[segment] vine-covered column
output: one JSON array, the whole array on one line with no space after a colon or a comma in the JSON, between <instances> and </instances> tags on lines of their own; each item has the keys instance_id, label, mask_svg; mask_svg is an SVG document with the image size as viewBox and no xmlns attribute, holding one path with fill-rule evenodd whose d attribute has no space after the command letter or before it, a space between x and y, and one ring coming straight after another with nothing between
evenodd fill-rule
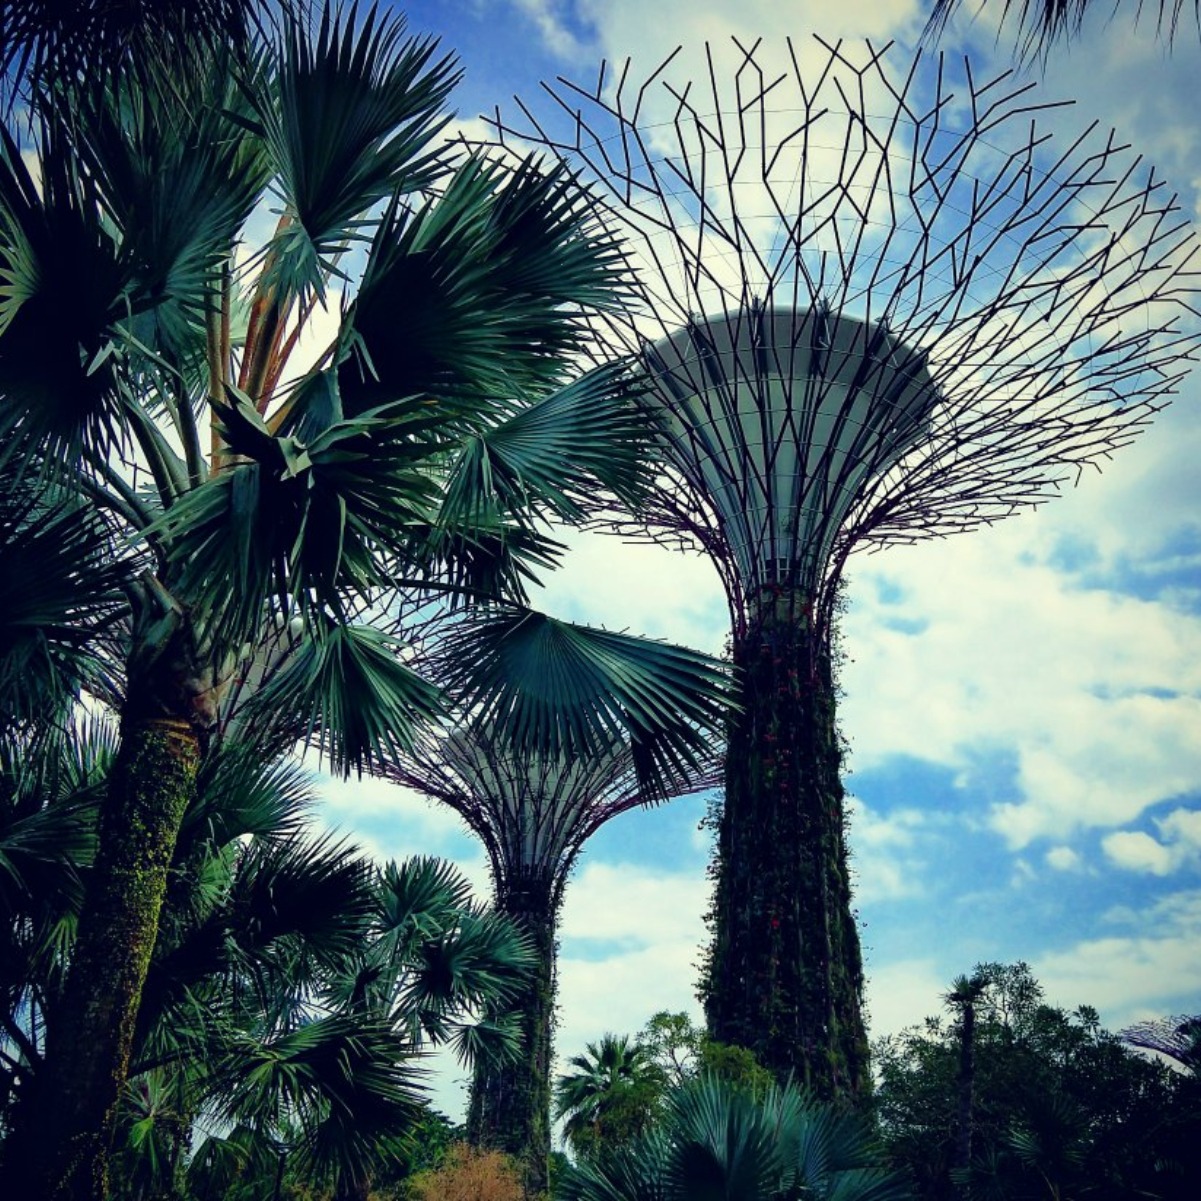
<instances>
[{"instance_id":1,"label":"vine-covered column","mask_svg":"<svg viewBox=\"0 0 1201 1201\"><path fill-rule=\"evenodd\" d=\"M836 700L828 637L814 631L811 613L795 594L776 592L755 607L745 633L732 648L742 684L742 711L731 719L723 806L718 827L711 948L703 987L710 1030L714 1039L746 1047L782 1080L791 1074L824 1098L854 1097L869 1087L867 1041L861 1014L863 971L848 874L840 747L835 715Z\"/></svg>"},{"instance_id":2,"label":"vine-covered column","mask_svg":"<svg viewBox=\"0 0 1201 1201\"><path fill-rule=\"evenodd\" d=\"M556 899L552 872L533 868L514 878L498 881L497 909L517 922L534 944L536 963L514 1006L519 1015L521 1044L517 1059L503 1064L483 1062L477 1065L472 1086L468 1122L469 1138L474 1145L497 1148L520 1159L527 1198L538 1198L547 1194L550 1150L550 1072L553 1023L556 944Z\"/></svg>"}]
</instances>

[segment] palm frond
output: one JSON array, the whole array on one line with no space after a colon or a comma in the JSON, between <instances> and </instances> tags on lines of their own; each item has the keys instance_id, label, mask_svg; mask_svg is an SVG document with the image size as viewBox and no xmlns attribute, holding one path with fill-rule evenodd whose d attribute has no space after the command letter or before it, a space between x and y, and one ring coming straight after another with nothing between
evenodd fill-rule
<instances>
[{"instance_id":1,"label":"palm frond","mask_svg":"<svg viewBox=\"0 0 1201 1201\"><path fill-rule=\"evenodd\" d=\"M630 508L637 504L648 437L648 418L634 402L636 387L621 365L610 365L586 373L540 401L524 406L502 421L466 439L454 459L441 518L468 527L497 511L525 518L549 513L565 521L579 521L595 509L597 488L608 490Z\"/></svg>"},{"instance_id":2,"label":"palm frond","mask_svg":"<svg viewBox=\"0 0 1201 1201\"><path fill-rule=\"evenodd\" d=\"M260 720L292 730L294 736L318 747L335 773L347 774L385 763L398 751L412 747L419 730L443 711L442 693L401 661L402 645L395 639L368 626L336 625L318 631L304 642L289 661L247 705L247 721Z\"/></svg>"},{"instance_id":3,"label":"palm frond","mask_svg":"<svg viewBox=\"0 0 1201 1201\"><path fill-rule=\"evenodd\" d=\"M541 753L568 758L601 754L615 742L629 740L643 790L651 797L671 796L708 760L733 700L727 668L699 652L625 634L575 625L529 610L511 608L461 622L439 653L448 686L464 712L489 731L489 738L512 744L519 753Z\"/></svg>"},{"instance_id":4,"label":"palm frond","mask_svg":"<svg viewBox=\"0 0 1201 1201\"><path fill-rule=\"evenodd\" d=\"M230 900L230 930L244 953L260 953L265 946L284 938L298 938L316 961L334 967L358 949L367 929L372 903L368 865L355 847L328 836L315 841L299 835L273 843L254 842L240 863Z\"/></svg>"},{"instance_id":5,"label":"palm frond","mask_svg":"<svg viewBox=\"0 0 1201 1201\"><path fill-rule=\"evenodd\" d=\"M5 83L0 95L9 103L47 79L77 78L96 72L131 73L144 84L160 79L162 69L185 67L194 53L209 50L215 45L241 45L255 32L265 29L271 9L260 0L128 0L117 5L101 0L0 0L0 25L5 35L0 45L0 77ZM290 9L291 0L274 0L278 8Z\"/></svg>"},{"instance_id":6,"label":"palm frond","mask_svg":"<svg viewBox=\"0 0 1201 1201\"><path fill-rule=\"evenodd\" d=\"M195 800L186 813L180 835L180 850L200 838L220 848L247 835L270 840L291 837L297 832L316 799L315 782L311 774L293 760L280 757L264 761L260 748L255 743L224 742L208 757L202 767Z\"/></svg>"},{"instance_id":7,"label":"palm frond","mask_svg":"<svg viewBox=\"0 0 1201 1201\"><path fill-rule=\"evenodd\" d=\"M41 452L71 468L86 450L99 458L107 458L124 439L118 383L120 352L114 330L125 312L132 276L111 231L99 217L103 209L94 184L78 170L64 129L51 122L41 132L36 183L8 129L0 129L0 441L0 464Z\"/></svg>"},{"instance_id":8,"label":"palm frond","mask_svg":"<svg viewBox=\"0 0 1201 1201\"><path fill-rule=\"evenodd\" d=\"M1091 0L999 0L986 6L989 15L998 14L1001 30L1011 30L1016 34L1019 57L1024 60L1046 54L1057 41L1078 35L1090 10L1106 7L1112 20L1123 10L1133 10L1133 23L1138 23L1146 7L1153 10L1155 31L1172 43L1178 33L1182 17L1190 6L1189 0L1156 0L1152 5L1140 0L1123 5L1116 0L1107 6L1094 5ZM936 0L922 37L928 39L941 37L953 16L963 8L962 0ZM1201 30L1201 0L1192 0L1194 15Z\"/></svg>"},{"instance_id":9,"label":"palm frond","mask_svg":"<svg viewBox=\"0 0 1201 1201\"><path fill-rule=\"evenodd\" d=\"M183 365L204 355L205 317L216 300L212 295L215 273L227 263L236 235L249 216L269 178L269 164L262 145L236 117L245 105L226 56L208 55L157 88L142 87L135 77L101 73L72 88L70 136L78 162L94 182L131 273L130 330L139 344Z\"/></svg>"},{"instance_id":10,"label":"palm frond","mask_svg":"<svg viewBox=\"0 0 1201 1201\"><path fill-rule=\"evenodd\" d=\"M292 436L272 434L244 396L233 407L220 409L228 445L243 460L191 490L165 513L150 533L167 541L175 580L182 594L208 616L210 633L234 648L257 635L270 597L289 594L303 610L342 613L348 593L365 593L384 584L381 561L391 548L405 549L409 520L428 524L436 488L427 461L442 450L436 407L417 401L399 401L385 409L333 424L306 445Z\"/></svg>"},{"instance_id":11,"label":"palm frond","mask_svg":"<svg viewBox=\"0 0 1201 1201\"><path fill-rule=\"evenodd\" d=\"M0 728L47 721L64 714L80 690L100 681L111 669L103 635L125 607L121 586L130 567L116 551L111 533L98 513L70 493L42 485L36 466L19 472L14 464L0 471L0 709Z\"/></svg>"},{"instance_id":12,"label":"palm frond","mask_svg":"<svg viewBox=\"0 0 1201 1201\"><path fill-rule=\"evenodd\" d=\"M300 21L289 22L282 56L267 94L255 96L256 115L272 157L284 206L284 218L268 251L259 293L298 298L309 288L323 299L326 279L339 273L338 260L359 237L372 207L395 194L409 195L430 187L443 171L442 153L433 143L446 122L444 104L460 76L451 56L435 59L436 38L405 38L405 18L372 5L359 25L356 5L346 9L325 4L315 32Z\"/></svg>"},{"instance_id":13,"label":"palm frond","mask_svg":"<svg viewBox=\"0 0 1201 1201\"><path fill-rule=\"evenodd\" d=\"M587 339L580 310L613 307L624 294L621 251L597 226L593 211L570 175L560 168L543 171L531 158L512 170L477 156L460 164L437 199L416 211L394 199L377 229L358 296L347 314L347 327L354 331L358 353L341 367L342 393L348 412L357 412L405 394L427 392L481 404L488 399L538 396L563 382L567 360Z\"/></svg>"}]
</instances>

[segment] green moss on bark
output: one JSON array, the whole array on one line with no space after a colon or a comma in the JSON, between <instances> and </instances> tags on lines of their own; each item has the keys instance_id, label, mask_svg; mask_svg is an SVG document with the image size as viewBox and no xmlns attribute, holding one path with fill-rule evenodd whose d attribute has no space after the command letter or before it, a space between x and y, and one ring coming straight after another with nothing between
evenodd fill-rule
<instances>
[{"instance_id":1,"label":"green moss on bark","mask_svg":"<svg viewBox=\"0 0 1201 1201\"><path fill-rule=\"evenodd\" d=\"M836 697L827 639L813 633L795 596L762 606L733 651L743 684L743 710L730 724L724 803L718 823L714 907L709 917L714 935L701 988L711 1033L717 1041L746 1047L781 1080L791 1075L826 1099L853 1098L869 1088L867 1040L862 1015L863 971L848 872L840 743L835 719Z\"/></svg>"},{"instance_id":2,"label":"green moss on bark","mask_svg":"<svg viewBox=\"0 0 1201 1201\"><path fill-rule=\"evenodd\" d=\"M195 791L201 751L198 735L189 722L160 718L126 722L100 820L99 850L74 951L67 997L61 1010L51 1015L46 1061L29 1124L28 1195L64 1201L103 1201L107 1190L107 1159L119 1093L126 1079L138 1009L154 945L171 860L183 815Z\"/></svg>"}]
</instances>

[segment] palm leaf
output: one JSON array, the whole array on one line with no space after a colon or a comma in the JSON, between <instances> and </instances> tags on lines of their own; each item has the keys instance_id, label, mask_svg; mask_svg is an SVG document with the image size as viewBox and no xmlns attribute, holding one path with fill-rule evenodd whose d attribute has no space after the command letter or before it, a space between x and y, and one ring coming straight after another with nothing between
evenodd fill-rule
<instances>
[{"instance_id":1,"label":"palm leaf","mask_svg":"<svg viewBox=\"0 0 1201 1201\"><path fill-rule=\"evenodd\" d=\"M64 130L50 122L42 132L36 185L16 143L6 129L0 129L0 446L0 466L14 457L44 452L71 467L86 450L101 458L107 458L122 441L122 414L117 383L120 354L114 331L125 312L131 273L110 230L102 223L100 199L92 182L76 169Z\"/></svg>"},{"instance_id":2,"label":"palm leaf","mask_svg":"<svg viewBox=\"0 0 1201 1201\"><path fill-rule=\"evenodd\" d=\"M317 798L313 776L290 758L280 757L264 761L260 748L254 744L227 741L210 753L202 767L195 800L186 813L180 834L177 855L186 855L188 846L201 839L219 848L248 835L273 840L294 835Z\"/></svg>"},{"instance_id":3,"label":"palm leaf","mask_svg":"<svg viewBox=\"0 0 1201 1201\"><path fill-rule=\"evenodd\" d=\"M81 689L100 682L110 669L103 634L125 609L121 586L130 565L115 553L110 532L97 513L69 493L38 485L36 466L26 474L0 470L0 714L3 727L44 720L67 709Z\"/></svg>"},{"instance_id":4,"label":"palm leaf","mask_svg":"<svg viewBox=\"0 0 1201 1201\"><path fill-rule=\"evenodd\" d=\"M269 249L260 289L298 298L308 287L324 298L324 279L337 272L337 260L360 234L371 208L396 193L409 194L429 187L443 170L441 152L430 147L449 118L442 115L445 101L460 77L450 56L435 61L436 39L404 38L405 18L372 6L358 25L356 5L347 10L325 4L314 37L300 20L289 22L281 59L267 95L254 95L256 115L273 160L284 205L284 218Z\"/></svg>"},{"instance_id":5,"label":"palm leaf","mask_svg":"<svg viewBox=\"0 0 1201 1201\"><path fill-rule=\"evenodd\" d=\"M1018 52L1023 59L1046 53L1060 37L1075 37L1080 32L1087 14L1095 7L1091 0L1002 0L989 6L989 15L999 12L1000 20L1012 26L1018 37ZM1154 20L1157 33L1171 41L1176 37L1182 15L1190 5L1188 0L1157 0ZM926 38L941 36L951 19L961 6L961 0L935 0L924 34ZM1135 21L1143 14L1143 0L1126 7L1134 10ZM1201 1L1191 0L1195 15L1201 23ZM1116 1L1106 7L1114 17L1119 6Z\"/></svg>"},{"instance_id":6,"label":"palm leaf","mask_svg":"<svg viewBox=\"0 0 1201 1201\"><path fill-rule=\"evenodd\" d=\"M259 720L291 729L294 735L320 747L329 760L331 770L345 774L383 764L396 753L412 748L418 729L441 713L443 707L439 690L407 667L399 658L400 642L368 626L334 626L315 632L247 706L248 722Z\"/></svg>"},{"instance_id":7,"label":"palm leaf","mask_svg":"<svg viewBox=\"0 0 1201 1201\"><path fill-rule=\"evenodd\" d=\"M227 262L235 238L257 202L270 174L262 144L235 117L244 104L226 55L198 57L184 70L148 88L133 77L103 73L80 84L71 93L71 135L75 154L95 184L131 272L131 330L140 344L182 363L204 354L204 326L214 273Z\"/></svg>"},{"instance_id":8,"label":"palm leaf","mask_svg":"<svg viewBox=\"0 0 1201 1201\"><path fill-rule=\"evenodd\" d=\"M428 524L435 487L426 460L442 451L436 406L417 401L399 401L385 409L332 424L306 445L293 436L271 433L245 397L239 397L234 407L220 409L229 448L244 460L195 487L167 511L150 533L166 538L179 591L208 616L211 631L233 647L256 637L269 599L282 593L292 596L303 610L342 613L347 592L368 592L384 583L380 561L390 550L404 552L410 520Z\"/></svg>"},{"instance_id":9,"label":"palm leaf","mask_svg":"<svg viewBox=\"0 0 1201 1201\"><path fill-rule=\"evenodd\" d=\"M494 511L526 517L548 512L565 521L579 521L596 506L597 487L614 492L627 507L636 506L643 477L642 464L648 440L647 418L633 402L634 384L619 364L591 371L543 399L517 410L513 415L465 440L452 467L441 519L466 526L487 520Z\"/></svg>"},{"instance_id":10,"label":"palm leaf","mask_svg":"<svg viewBox=\"0 0 1201 1201\"><path fill-rule=\"evenodd\" d=\"M614 241L597 228L593 212L574 180L561 167L544 172L530 159L512 170L473 156L457 168L439 198L415 212L396 197L378 227L360 289L346 319L359 352L341 367L342 395L349 414L406 394L425 392L474 401L536 395L563 382L566 361L588 339L580 318L581 307L606 308L618 304L624 294L621 253Z\"/></svg>"},{"instance_id":11,"label":"palm leaf","mask_svg":"<svg viewBox=\"0 0 1201 1201\"><path fill-rule=\"evenodd\" d=\"M460 623L439 653L448 686L463 710L495 740L511 743L518 752L567 757L598 755L618 741L629 740L643 790L652 797L671 796L711 758L713 742L724 723L732 697L728 671L723 665L698 652L620 633L579 626L531 611L515 609L497 609L485 616Z\"/></svg>"},{"instance_id":12,"label":"palm leaf","mask_svg":"<svg viewBox=\"0 0 1201 1201\"><path fill-rule=\"evenodd\" d=\"M244 953L261 953L266 946L285 938L298 938L317 961L333 968L358 949L366 932L372 904L368 865L353 845L335 842L331 835L315 841L298 835L273 843L255 842L241 861L230 897L230 931Z\"/></svg>"},{"instance_id":13,"label":"palm leaf","mask_svg":"<svg viewBox=\"0 0 1201 1201\"><path fill-rule=\"evenodd\" d=\"M50 79L71 79L99 72L131 73L144 83L157 78L156 69L186 65L192 53L219 45L242 44L255 29L262 29L267 7L258 0L134 0L116 4L95 2L64 3L60 0L0 0L0 25L5 35L0 45L0 74L8 101L20 95L24 85ZM276 0L286 11L291 0Z\"/></svg>"}]
</instances>

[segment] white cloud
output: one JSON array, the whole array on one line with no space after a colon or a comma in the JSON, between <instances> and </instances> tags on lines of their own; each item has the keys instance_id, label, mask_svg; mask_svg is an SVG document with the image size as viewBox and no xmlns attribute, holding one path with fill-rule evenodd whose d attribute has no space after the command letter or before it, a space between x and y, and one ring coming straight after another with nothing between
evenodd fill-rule
<instances>
[{"instance_id":1,"label":"white cloud","mask_svg":"<svg viewBox=\"0 0 1201 1201\"><path fill-rule=\"evenodd\" d=\"M1201 810L1177 808L1163 818L1157 818L1154 823L1160 834L1159 840L1144 831L1120 831L1107 836L1102 840L1102 847L1110 861L1123 869L1165 876L1201 859Z\"/></svg>"},{"instance_id":2,"label":"white cloud","mask_svg":"<svg viewBox=\"0 0 1201 1201\"><path fill-rule=\"evenodd\" d=\"M1067 846L1057 846L1048 850L1045 856L1046 863L1052 868L1059 871L1071 871L1078 870L1082 864L1082 860L1080 854L1072 848Z\"/></svg>"},{"instance_id":3,"label":"white cloud","mask_svg":"<svg viewBox=\"0 0 1201 1201\"><path fill-rule=\"evenodd\" d=\"M789 35L801 44L814 29L831 41L841 37L880 40L896 37L916 39L926 15L918 0L849 0L834 7L825 0L798 0L784 6L775 0L661 0L655 7L653 20L648 20L645 0L580 0L579 10L595 29L600 50L616 61L633 54L643 66L666 57L678 44L699 58L703 41L726 42L733 34L746 42L757 37L780 44Z\"/></svg>"},{"instance_id":4,"label":"white cloud","mask_svg":"<svg viewBox=\"0 0 1201 1201\"><path fill-rule=\"evenodd\" d=\"M895 960L878 967L869 967L866 991L872 1038L895 1034L906 1027L920 1022L925 1016L936 1014L941 1008L941 995L946 991L949 978L942 966L933 957L915 957Z\"/></svg>"},{"instance_id":5,"label":"white cloud","mask_svg":"<svg viewBox=\"0 0 1201 1201\"><path fill-rule=\"evenodd\" d=\"M574 874L567 887L560 928L564 939L614 940L642 946L697 939L702 928L699 919L708 899L709 885L702 872L670 873L619 863L585 860L583 869Z\"/></svg>"},{"instance_id":6,"label":"white cloud","mask_svg":"<svg viewBox=\"0 0 1201 1201\"><path fill-rule=\"evenodd\" d=\"M564 19L563 12L565 5L557 0L512 0L516 7L531 21L543 43L551 53L565 59L574 59L580 57L584 48Z\"/></svg>"},{"instance_id":7,"label":"white cloud","mask_svg":"<svg viewBox=\"0 0 1201 1201\"><path fill-rule=\"evenodd\" d=\"M871 904L876 902L921 895L927 867L925 855L919 850L917 837L927 825L927 816L914 809L897 810L883 817L855 797L849 797L846 805L851 829L851 865L853 876L853 895L856 904Z\"/></svg>"},{"instance_id":8,"label":"white cloud","mask_svg":"<svg viewBox=\"0 0 1201 1201\"><path fill-rule=\"evenodd\" d=\"M1136 871L1143 871L1162 876L1170 873L1174 867L1170 850L1144 832L1115 832L1102 839L1102 847L1110 861L1121 867Z\"/></svg>"},{"instance_id":9,"label":"white cloud","mask_svg":"<svg viewBox=\"0 0 1201 1201\"><path fill-rule=\"evenodd\" d=\"M1083 1002L1097 1007L1106 1026L1115 1030L1141 1017L1174 1012L1201 1012L1201 966L1195 953L1201 934L1201 889L1179 891L1159 901L1122 916L1133 928L1130 934L1085 939L1066 949L1031 956L1031 968L1046 990L1049 1002L1071 1008Z\"/></svg>"},{"instance_id":10,"label":"white cloud","mask_svg":"<svg viewBox=\"0 0 1201 1201\"><path fill-rule=\"evenodd\" d=\"M843 712L858 768L870 767L896 755L914 756L967 770L980 754L1012 758L1016 770L1008 791L991 800L990 823L1017 850L1039 837L1064 838L1081 827L1117 827L1133 821L1150 805L1201 786L1201 743L1195 735L1201 710L1201 620L1166 603L1078 585L1079 574L1054 567L1061 534L1052 505L1047 511L942 543L901 549L850 563L852 609L844 625L850 663L842 674L848 695Z\"/></svg>"}]
</instances>

